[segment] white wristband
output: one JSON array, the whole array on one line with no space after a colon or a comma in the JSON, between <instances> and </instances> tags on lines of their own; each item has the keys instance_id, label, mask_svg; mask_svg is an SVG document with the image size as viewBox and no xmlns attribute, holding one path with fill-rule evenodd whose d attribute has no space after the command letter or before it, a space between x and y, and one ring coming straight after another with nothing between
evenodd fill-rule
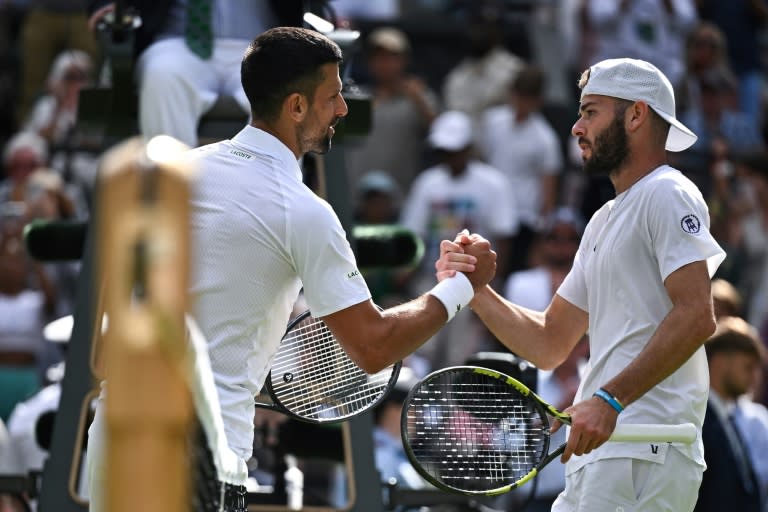
<instances>
[{"instance_id":1,"label":"white wristband","mask_svg":"<svg viewBox=\"0 0 768 512\"><path fill-rule=\"evenodd\" d=\"M454 277L445 279L432 288L428 293L434 296L442 303L446 310L448 315L447 323L451 320L455 314L470 302L474 296L474 290L471 283L464 273L458 272Z\"/></svg>"}]
</instances>

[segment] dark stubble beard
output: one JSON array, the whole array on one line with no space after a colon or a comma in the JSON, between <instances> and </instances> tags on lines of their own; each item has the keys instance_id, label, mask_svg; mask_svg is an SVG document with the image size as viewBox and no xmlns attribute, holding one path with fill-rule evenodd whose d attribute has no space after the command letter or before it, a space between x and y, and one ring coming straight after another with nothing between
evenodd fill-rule
<instances>
[{"instance_id":1,"label":"dark stubble beard","mask_svg":"<svg viewBox=\"0 0 768 512\"><path fill-rule=\"evenodd\" d=\"M306 148L306 152L311 152L317 154L325 154L329 152L332 146L332 137L329 130L327 128L326 131L319 137L312 139L301 137L304 141L304 145ZM329 126L335 126L340 118L335 118Z\"/></svg>"},{"instance_id":2,"label":"dark stubble beard","mask_svg":"<svg viewBox=\"0 0 768 512\"><path fill-rule=\"evenodd\" d=\"M595 139L594 144L590 146L592 150L592 156L584 161L584 171L589 176L608 176L617 171L627 159L629 155L629 149L627 133L623 125L623 115L617 115L609 126L599 135Z\"/></svg>"}]
</instances>

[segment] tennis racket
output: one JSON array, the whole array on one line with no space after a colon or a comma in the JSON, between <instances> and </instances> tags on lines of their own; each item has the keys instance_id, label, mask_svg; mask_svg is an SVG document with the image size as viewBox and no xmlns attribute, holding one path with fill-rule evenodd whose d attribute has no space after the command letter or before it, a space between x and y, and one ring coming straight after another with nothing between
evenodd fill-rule
<instances>
[{"instance_id":1,"label":"tennis racket","mask_svg":"<svg viewBox=\"0 0 768 512\"><path fill-rule=\"evenodd\" d=\"M548 414L569 425L570 417L548 404L520 382L500 372L475 366L458 366L439 370L428 375L411 389L404 404L401 420L401 434L408 458L422 477L439 489L455 493L492 496L507 492L533 479L541 469L563 453L565 443L549 454L550 430ZM618 424L610 440L615 441L693 443L698 433L693 424L673 425Z\"/></svg>"},{"instance_id":2,"label":"tennis racket","mask_svg":"<svg viewBox=\"0 0 768 512\"><path fill-rule=\"evenodd\" d=\"M344 351L324 322L320 319L312 317L308 310L290 322L276 354L265 385L270 401L256 402L257 407L269 408L310 423L338 423L369 410L381 401L396 383L401 366L400 361L374 374L368 374L356 365Z\"/></svg>"}]
</instances>

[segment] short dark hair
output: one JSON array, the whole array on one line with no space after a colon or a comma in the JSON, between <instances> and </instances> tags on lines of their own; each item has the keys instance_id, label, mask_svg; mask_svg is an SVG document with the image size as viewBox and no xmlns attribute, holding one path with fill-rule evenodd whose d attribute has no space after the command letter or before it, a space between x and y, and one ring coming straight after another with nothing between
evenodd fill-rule
<instances>
[{"instance_id":1,"label":"short dark hair","mask_svg":"<svg viewBox=\"0 0 768 512\"><path fill-rule=\"evenodd\" d=\"M756 329L740 317L728 316L718 320L716 331L705 343L705 348L708 359L719 353L744 353L752 356L761 361L765 361L766 351L758 334Z\"/></svg>"},{"instance_id":2,"label":"short dark hair","mask_svg":"<svg viewBox=\"0 0 768 512\"><path fill-rule=\"evenodd\" d=\"M528 65L519 71L512 83L511 88L513 92L523 96L534 97L542 97L544 93L544 89L546 84L546 77L542 69L536 66Z\"/></svg>"},{"instance_id":3,"label":"short dark hair","mask_svg":"<svg viewBox=\"0 0 768 512\"><path fill-rule=\"evenodd\" d=\"M338 45L325 36L315 31L296 27L276 27L266 31L254 39L245 52L241 65L241 82L250 104L253 118L274 122L278 115L283 102L288 95L298 92L312 100L316 88L323 78L321 65L342 62L342 52Z\"/></svg>"}]
</instances>

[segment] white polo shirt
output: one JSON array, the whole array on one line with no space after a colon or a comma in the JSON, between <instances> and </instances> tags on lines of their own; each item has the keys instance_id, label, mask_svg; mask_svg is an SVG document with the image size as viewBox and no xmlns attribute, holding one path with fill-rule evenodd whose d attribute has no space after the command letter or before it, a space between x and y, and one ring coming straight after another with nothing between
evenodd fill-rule
<instances>
[{"instance_id":1,"label":"white polo shirt","mask_svg":"<svg viewBox=\"0 0 768 512\"><path fill-rule=\"evenodd\" d=\"M708 209L702 195L692 182L675 169L665 165L651 172L596 212L587 226L571 271L557 292L561 297L589 313L590 360L576 398L577 402L591 397L594 392L623 370L641 352L673 306L663 283L671 273L685 265L697 261L707 261L710 277L726 256L710 233ZM702 347L675 372L626 408L618 418L619 423L646 423L673 424L691 422L701 429L705 412L709 385L708 369L704 348ZM587 463L604 458L627 457L662 462L670 445L659 443L619 443L609 442L587 455L571 458L565 471L572 473ZM689 446L674 445L693 461L704 466L703 447L700 434L697 442Z\"/></svg>"},{"instance_id":2,"label":"white polo shirt","mask_svg":"<svg viewBox=\"0 0 768 512\"><path fill-rule=\"evenodd\" d=\"M191 289L194 315L209 344L209 355L223 414L224 425L230 447L245 460L251 457L253 438L254 397L261 389L302 285L308 305L314 316L321 317L369 299L371 295L357 268L354 256L338 218L330 206L302 183L302 175L294 154L274 136L248 125L232 139L192 150L190 154L199 172L194 184L191 221L194 251Z\"/></svg>"}]
</instances>

